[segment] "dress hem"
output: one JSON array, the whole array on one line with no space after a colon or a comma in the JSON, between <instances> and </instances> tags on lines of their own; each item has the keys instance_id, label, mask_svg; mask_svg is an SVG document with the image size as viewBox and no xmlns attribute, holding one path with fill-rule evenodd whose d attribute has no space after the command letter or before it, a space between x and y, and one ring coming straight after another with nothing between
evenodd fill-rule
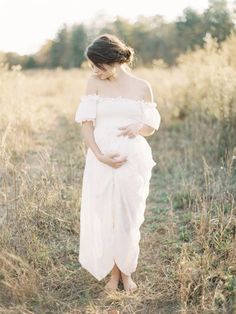
<instances>
[{"instance_id":1,"label":"dress hem","mask_svg":"<svg viewBox=\"0 0 236 314\"><path fill-rule=\"evenodd\" d=\"M100 281L106 278L108 275L112 270L115 264L116 264L118 268L119 268L121 272L128 276L130 276L135 270L129 273L126 272L122 270L116 261L114 257L113 258L113 262L112 266L108 272L104 275L100 276L96 275L90 270L89 269L85 264L80 261L80 259L78 259L78 260L82 267L83 268L87 271L99 281Z\"/></svg>"}]
</instances>

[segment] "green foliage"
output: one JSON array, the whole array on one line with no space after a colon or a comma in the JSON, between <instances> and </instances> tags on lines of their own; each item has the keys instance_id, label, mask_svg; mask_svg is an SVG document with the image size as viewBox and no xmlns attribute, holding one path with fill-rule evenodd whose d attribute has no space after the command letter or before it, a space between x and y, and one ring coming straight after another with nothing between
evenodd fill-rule
<instances>
[{"instance_id":1,"label":"green foliage","mask_svg":"<svg viewBox=\"0 0 236 314\"><path fill-rule=\"evenodd\" d=\"M190 49L194 49L197 46L203 46L203 39L205 32L203 24L203 19L201 15L200 15L192 9L187 7L184 11L184 15L176 21L176 26L178 42L178 49L181 51L185 51L190 48Z\"/></svg>"},{"instance_id":2,"label":"green foliage","mask_svg":"<svg viewBox=\"0 0 236 314\"><path fill-rule=\"evenodd\" d=\"M68 65L69 59L68 61L69 51L68 47L69 45L69 33L67 29L67 27L64 23L63 28L58 31L56 39L53 42L49 55L50 62L50 66L53 67L61 66L65 68L69 66Z\"/></svg>"},{"instance_id":3,"label":"green foliage","mask_svg":"<svg viewBox=\"0 0 236 314\"><path fill-rule=\"evenodd\" d=\"M82 24L80 25L75 25L72 29L71 34L70 47L70 51L71 53L69 66L72 67L80 67L84 60L84 49L86 45L87 41L87 38L86 31L83 25Z\"/></svg>"},{"instance_id":4,"label":"green foliage","mask_svg":"<svg viewBox=\"0 0 236 314\"><path fill-rule=\"evenodd\" d=\"M24 68L43 67L53 68L58 67L67 68L80 67L85 60L84 51L88 43L97 36L105 32L111 33L116 35L126 43L134 48L135 54L134 66L143 65L147 67L152 67L154 61L163 60L168 66L175 65L178 57L184 53L204 46L204 39L206 34L210 34L219 43L223 41L235 30L235 26L233 22L233 13L228 9L226 0L211 0L207 9L201 14L189 7L185 8L182 15L172 22L166 22L163 17L159 15L155 15L147 17L140 15L136 21L132 23L127 19L119 16L113 21L109 21L99 16L94 18L94 20L88 27L81 23L75 24L70 28L65 24L59 29L55 39L47 42L35 56L24 56L22 61L22 56L9 56L8 61L11 65L20 63ZM234 45L232 51L236 50Z\"/></svg>"},{"instance_id":5,"label":"green foliage","mask_svg":"<svg viewBox=\"0 0 236 314\"><path fill-rule=\"evenodd\" d=\"M189 191L181 191L183 192L176 193L173 199L173 206L175 210L180 209L184 209L189 207L194 201L191 194L190 195Z\"/></svg>"},{"instance_id":6,"label":"green foliage","mask_svg":"<svg viewBox=\"0 0 236 314\"><path fill-rule=\"evenodd\" d=\"M204 31L207 32L211 33L212 37L217 38L218 42L224 41L230 33L230 30L234 28L233 19L231 13L227 7L227 1L225 0L210 0L209 3L210 3L209 8L205 11L203 15Z\"/></svg>"},{"instance_id":7,"label":"green foliage","mask_svg":"<svg viewBox=\"0 0 236 314\"><path fill-rule=\"evenodd\" d=\"M32 56L28 56L30 57L27 57L23 65L24 68L29 68L27 69L31 68L35 68L37 67L37 63L36 59Z\"/></svg>"}]
</instances>

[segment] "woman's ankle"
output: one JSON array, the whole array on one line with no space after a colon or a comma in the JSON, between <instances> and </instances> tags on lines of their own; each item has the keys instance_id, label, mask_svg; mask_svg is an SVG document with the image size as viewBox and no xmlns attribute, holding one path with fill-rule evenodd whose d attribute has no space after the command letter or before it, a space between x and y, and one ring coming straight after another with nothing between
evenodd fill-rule
<instances>
[{"instance_id":1,"label":"woman's ankle","mask_svg":"<svg viewBox=\"0 0 236 314\"><path fill-rule=\"evenodd\" d=\"M125 279L127 279L131 278L131 275L128 275L122 272L121 273L121 277Z\"/></svg>"},{"instance_id":2,"label":"woman's ankle","mask_svg":"<svg viewBox=\"0 0 236 314\"><path fill-rule=\"evenodd\" d=\"M112 269L111 274L112 277L119 277L120 275L120 270L118 269L119 270L115 269Z\"/></svg>"}]
</instances>

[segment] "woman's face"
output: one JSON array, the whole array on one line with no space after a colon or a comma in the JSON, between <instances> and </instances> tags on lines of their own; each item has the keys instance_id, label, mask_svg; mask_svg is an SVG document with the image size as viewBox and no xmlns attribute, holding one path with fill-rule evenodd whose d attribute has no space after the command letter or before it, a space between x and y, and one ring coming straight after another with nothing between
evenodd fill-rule
<instances>
[{"instance_id":1,"label":"woman's face","mask_svg":"<svg viewBox=\"0 0 236 314\"><path fill-rule=\"evenodd\" d=\"M114 76L114 74L113 67L107 64L103 64L103 68L104 66L105 70L100 69L94 64L90 61L89 60L89 65L92 70L93 75L97 76L98 77L103 80L108 79Z\"/></svg>"}]
</instances>

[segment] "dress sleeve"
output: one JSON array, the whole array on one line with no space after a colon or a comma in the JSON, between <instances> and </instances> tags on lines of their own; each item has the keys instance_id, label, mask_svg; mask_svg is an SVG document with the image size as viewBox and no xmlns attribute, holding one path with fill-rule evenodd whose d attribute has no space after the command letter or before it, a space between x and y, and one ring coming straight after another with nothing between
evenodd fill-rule
<instances>
[{"instance_id":1,"label":"dress sleeve","mask_svg":"<svg viewBox=\"0 0 236 314\"><path fill-rule=\"evenodd\" d=\"M82 121L91 121L93 122L93 126L95 126L96 120L96 108L98 95L94 94L87 94L89 95L85 95L81 96L80 101L77 108L75 116L75 120L76 122L81 124L82 126Z\"/></svg>"},{"instance_id":2,"label":"dress sleeve","mask_svg":"<svg viewBox=\"0 0 236 314\"><path fill-rule=\"evenodd\" d=\"M160 114L157 108L157 103L155 102L150 102L142 101L141 105L142 109L142 122L152 127L157 130L159 129L161 118Z\"/></svg>"}]
</instances>

